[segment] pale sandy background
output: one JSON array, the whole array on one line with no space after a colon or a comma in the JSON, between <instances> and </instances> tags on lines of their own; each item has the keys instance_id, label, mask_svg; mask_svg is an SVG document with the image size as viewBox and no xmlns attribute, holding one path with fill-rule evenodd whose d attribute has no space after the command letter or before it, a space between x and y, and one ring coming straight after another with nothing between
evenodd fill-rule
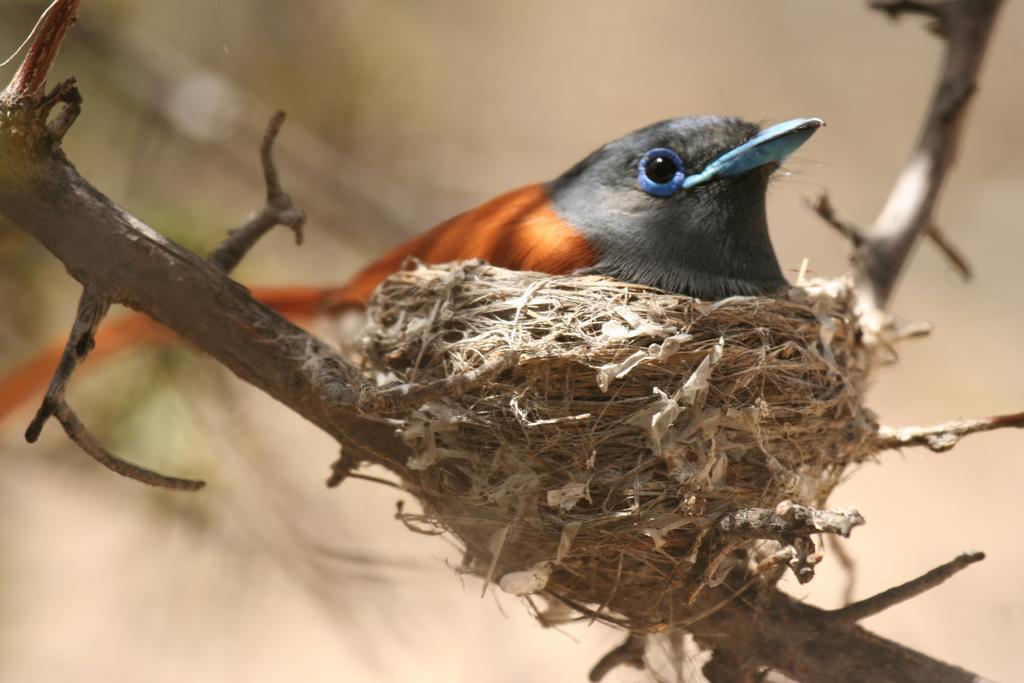
<instances>
[{"instance_id":1,"label":"pale sandy background","mask_svg":"<svg viewBox=\"0 0 1024 683\"><path fill-rule=\"evenodd\" d=\"M79 76L86 110L65 143L84 176L153 225L196 249L209 249L229 226L261 202L255 138L274 106L291 113L280 144L285 183L311 216L306 247L295 249L284 231L265 240L237 273L245 283L337 282L390 243L507 188L553 176L601 142L660 118L693 113L730 113L758 120L818 115L828 122L771 190L771 224L783 264L794 269L806 255L816 273L837 274L844 267L845 245L801 205L825 187L846 216L869 222L908 151L932 84L940 46L912 21L896 27L856 2L622 1L580 2L437 0L151 1L89 0L60 60L60 72ZM619 636L601 626L542 631L512 598L481 597L478 582L458 580L444 564L459 557L446 541L411 535L393 517L395 492L353 482L330 492L321 486L335 450L329 438L188 351L145 351L76 382L72 402L116 452L174 473L203 475L212 485L199 495L157 493L98 469L50 427L39 446L27 447L19 437L30 412L0 427L0 679L7 681L583 681L588 668ZM1024 182L1021 71L1024 54L1024 5L1011 2L1005 9L965 133L965 148L940 207L939 219L976 266L977 279L965 286L928 244L919 249L894 305L897 312L935 322L934 337L904 347L901 365L879 376L870 402L891 425L1024 409ZM870 522L846 545L859 562L857 595L868 595L976 547L990 558L939 589L867 622L880 633L1003 681L1024 680L1024 561L1018 501L1024 477L1024 435L1018 432L976 436L953 452L889 454L855 474L832 501L858 507ZM78 289L57 263L16 229L0 225L0 370L67 327ZM19 43L43 3L1 0L0 52ZM828 563L811 586L790 588L816 604L836 605L843 575ZM612 681L640 680L629 671L613 673Z\"/></svg>"}]
</instances>

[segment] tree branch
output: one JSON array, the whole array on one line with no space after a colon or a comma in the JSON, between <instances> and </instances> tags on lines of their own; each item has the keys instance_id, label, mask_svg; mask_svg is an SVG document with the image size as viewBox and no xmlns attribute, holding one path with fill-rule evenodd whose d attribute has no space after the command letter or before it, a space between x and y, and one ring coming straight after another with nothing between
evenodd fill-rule
<instances>
[{"instance_id":1,"label":"tree branch","mask_svg":"<svg viewBox=\"0 0 1024 683\"><path fill-rule=\"evenodd\" d=\"M1006 428L1024 428L1024 412L1013 414L981 418L958 420L928 427L908 427L902 428L880 427L878 431L877 442L880 449L895 449L914 446L924 446L935 452L944 452L954 447L962 437L975 433Z\"/></svg>"},{"instance_id":2,"label":"tree branch","mask_svg":"<svg viewBox=\"0 0 1024 683\"><path fill-rule=\"evenodd\" d=\"M946 41L946 53L938 82L916 147L893 187L884 206L858 250L860 269L858 281L862 304L869 315L885 309L914 244L920 235L934 230L934 209L948 171L955 158L967 105L977 86L978 75L1002 0L944 0L933 2L911 2L903 1L874 1L870 5L894 18L906 13L924 14L935 19L937 32ZM949 244L935 233L934 238L940 246ZM957 252L944 249L951 258Z\"/></svg>"},{"instance_id":3,"label":"tree branch","mask_svg":"<svg viewBox=\"0 0 1024 683\"><path fill-rule=\"evenodd\" d=\"M607 653L593 666L588 676L589 680L595 683L602 680L611 670L620 666L627 666L637 669L645 669L645 659L644 661L646 638L641 634L629 633L624 642Z\"/></svg>"},{"instance_id":4,"label":"tree branch","mask_svg":"<svg viewBox=\"0 0 1024 683\"><path fill-rule=\"evenodd\" d=\"M51 417L56 417L71 440L95 460L114 472L150 485L179 490L197 490L205 484L199 481L166 476L125 461L107 451L87 429L70 407L65 398L67 386L74 371L94 347L96 331L109 309L110 301L105 295L91 287L86 286L83 291L69 337L56 370L39 409L26 431L26 439L32 444L38 439L45 424Z\"/></svg>"},{"instance_id":5,"label":"tree branch","mask_svg":"<svg viewBox=\"0 0 1024 683\"><path fill-rule=\"evenodd\" d=\"M273 156L273 146L285 118L284 111L277 111L269 121L261 147L261 158L266 188L266 203L260 211L242 225L231 231L228 238L207 257L210 263L226 273L230 273L262 236L278 225L283 225L291 228L295 235L296 244L301 245L303 238L303 228L305 221L305 213L294 207L291 197L283 190Z\"/></svg>"},{"instance_id":6,"label":"tree branch","mask_svg":"<svg viewBox=\"0 0 1024 683\"><path fill-rule=\"evenodd\" d=\"M835 612L808 605L773 588L751 586L747 588L723 585L702 595L697 607L731 597L726 606L711 610L705 618L686 627L703 647L732 654L734 660L757 663L779 672L796 681L824 683L981 683L984 679L976 674L940 661L873 634L859 626L833 617Z\"/></svg>"},{"instance_id":7,"label":"tree branch","mask_svg":"<svg viewBox=\"0 0 1024 683\"><path fill-rule=\"evenodd\" d=\"M848 537L853 527L864 524L864 518L854 509L819 510L795 504L789 501L783 501L774 509L753 508L734 511L720 518L715 526L717 530L737 540L748 540L763 539L789 542L795 537L821 533L828 533Z\"/></svg>"},{"instance_id":8,"label":"tree branch","mask_svg":"<svg viewBox=\"0 0 1024 683\"><path fill-rule=\"evenodd\" d=\"M828 225L837 231L842 237L846 239L855 247L859 247L865 242L865 237L861 227L849 221L839 217L827 192L822 192L815 201L805 200L806 205L813 211Z\"/></svg>"},{"instance_id":9,"label":"tree branch","mask_svg":"<svg viewBox=\"0 0 1024 683\"><path fill-rule=\"evenodd\" d=\"M879 613L891 607L906 601L940 585L947 580L970 565L985 559L985 554L980 552L963 553L953 560L932 570L917 578L868 598L829 612L829 617L837 622L854 623Z\"/></svg>"},{"instance_id":10,"label":"tree branch","mask_svg":"<svg viewBox=\"0 0 1024 683\"><path fill-rule=\"evenodd\" d=\"M863 246L867 240L863 229L854 223L840 217L835 209L827 192L822 192L815 201L805 200L806 205L813 211L827 224L834 229L854 247L855 251ZM966 282L972 278L972 270L966 257L949 239L938 227L932 224L925 228L924 235L930 238Z\"/></svg>"},{"instance_id":11,"label":"tree branch","mask_svg":"<svg viewBox=\"0 0 1024 683\"><path fill-rule=\"evenodd\" d=\"M45 422L55 414L58 405L64 401L67 385L73 372L95 346L95 336L98 328L109 309L110 300L92 287L86 286L83 290L69 337L62 354L59 363L39 409L26 430L25 437L29 443L34 443L39 437Z\"/></svg>"},{"instance_id":12,"label":"tree branch","mask_svg":"<svg viewBox=\"0 0 1024 683\"><path fill-rule=\"evenodd\" d=\"M967 258L959 248L947 237L943 231L933 224L931 224L925 228L924 233L946 258L965 282L971 280L973 276L972 268Z\"/></svg>"},{"instance_id":13,"label":"tree branch","mask_svg":"<svg viewBox=\"0 0 1024 683\"><path fill-rule=\"evenodd\" d=\"M119 475L156 487L186 491L196 491L206 486L203 481L163 475L124 460L106 450L86 428L63 399L56 405L53 413L64 429L68 437L85 452L101 464Z\"/></svg>"},{"instance_id":14,"label":"tree branch","mask_svg":"<svg viewBox=\"0 0 1024 683\"><path fill-rule=\"evenodd\" d=\"M30 46L29 51L4 93L12 101L18 99L37 100L43 96L49 71L54 63L66 33L76 21L80 0L57 0L47 7L33 31L35 38Z\"/></svg>"},{"instance_id":15,"label":"tree branch","mask_svg":"<svg viewBox=\"0 0 1024 683\"><path fill-rule=\"evenodd\" d=\"M7 114L0 121L0 210L10 221L30 233L61 260L74 278L113 301L146 313L222 363L242 379L263 390L338 439L365 460L380 463L402 473L407 450L390 425L360 414L358 407L362 377L338 352L253 299L245 288L226 277L221 270L163 236L116 205L85 181L54 147L59 142L46 127L47 115L56 103L23 86L24 79L18 76L0 96ZM18 70L38 74L48 70L67 25L59 26L45 20L35 39L53 47L47 50L31 49L25 61L34 60L32 67ZM68 8L79 3L62 0L48 17L74 17Z\"/></svg>"}]
</instances>

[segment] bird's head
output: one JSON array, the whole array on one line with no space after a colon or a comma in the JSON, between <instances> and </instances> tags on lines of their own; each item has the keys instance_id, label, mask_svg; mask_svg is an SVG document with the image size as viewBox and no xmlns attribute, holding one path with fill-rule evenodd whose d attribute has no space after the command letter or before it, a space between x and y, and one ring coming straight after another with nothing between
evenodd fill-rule
<instances>
[{"instance_id":1,"label":"bird's head","mask_svg":"<svg viewBox=\"0 0 1024 683\"><path fill-rule=\"evenodd\" d=\"M598 254L594 272L687 295L711 299L744 294L771 294L786 284L768 234L765 208L766 190L770 177L783 160L824 124L817 118L795 119L764 128L734 117L682 117L650 125L602 147L548 185L553 208L586 238Z\"/></svg>"}]
</instances>

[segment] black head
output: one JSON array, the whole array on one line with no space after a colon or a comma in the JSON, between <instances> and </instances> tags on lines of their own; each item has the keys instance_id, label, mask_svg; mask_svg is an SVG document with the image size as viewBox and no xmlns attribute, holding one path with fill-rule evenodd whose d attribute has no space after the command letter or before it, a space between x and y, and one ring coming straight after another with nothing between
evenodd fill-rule
<instances>
[{"instance_id":1,"label":"black head","mask_svg":"<svg viewBox=\"0 0 1024 683\"><path fill-rule=\"evenodd\" d=\"M599 256L593 271L627 281L706 299L774 292L787 285L768 235L765 205L767 181L783 160L824 123L819 119L797 119L763 129L734 117L687 117L665 121L643 128L600 148L548 186L554 209L586 237Z\"/></svg>"}]
</instances>

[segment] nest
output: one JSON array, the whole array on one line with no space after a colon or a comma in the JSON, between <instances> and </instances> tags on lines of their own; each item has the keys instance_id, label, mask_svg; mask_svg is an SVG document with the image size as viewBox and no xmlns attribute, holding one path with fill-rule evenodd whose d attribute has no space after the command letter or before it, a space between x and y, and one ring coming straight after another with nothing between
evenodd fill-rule
<instances>
[{"instance_id":1,"label":"nest","mask_svg":"<svg viewBox=\"0 0 1024 683\"><path fill-rule=\"evenodd\" d=\"M507 271L478 263L404 270L385 282L373 301L363 346L364 368L379 389L371 390L373 411L392 420L414 455L407 463L406 486L422 502L423 512L402 517L420 531L451 533L466 549L465 569L516 594L542 593L637 631L657 630L680 622L679 605L690 604L703 588L772 551L763 541L721 533L718 521L739 510L774 507L784 502L821 506L849 466L876 453L876 422L861 400L870 359L852 313L852 295L844 281L817 281L782 298L737 297L710 303L597 277L558 277Z\"/></svg>"}]
</instances>

